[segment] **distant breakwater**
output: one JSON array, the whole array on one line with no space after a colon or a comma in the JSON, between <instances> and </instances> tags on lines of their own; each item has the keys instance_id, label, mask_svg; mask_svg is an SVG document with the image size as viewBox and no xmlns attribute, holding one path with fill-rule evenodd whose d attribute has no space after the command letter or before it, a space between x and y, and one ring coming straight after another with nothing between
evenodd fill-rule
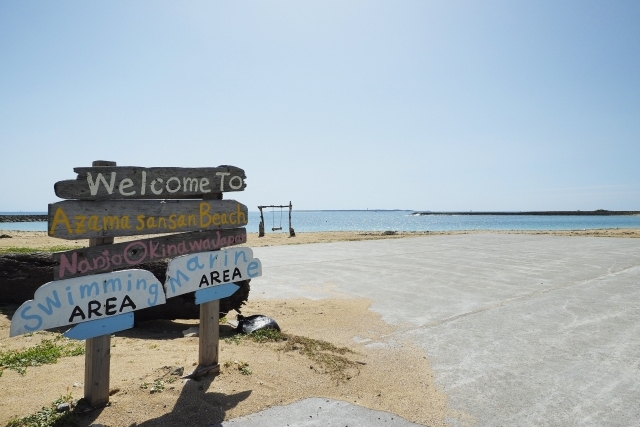
<instances>
[{"instance_id":1,"label":"distant breakwater","mask_svg":"<svg viewBox=\"0 0 640 427\"><path fill-rule=\"evenodd\" d=\"M475 212L471 211L467 212L431 212L427 211L423 212L415 212L411 215L423 216L430 215L507 215L532 216L636 216L640 215L640 211L620 211L598 210L593 211L539 211L517 212Z\"/></svg>"},{"instance_id":2,"label":"distant breakwater","mask_svg":"<svg viewBox=\"0 0 640 427\"><path fill-rule=\"evenodd\" d=\"M0 215L0 223L19 222L45 222L49 219L47 215L30 215Z\"/></svg>"}]
</instances>

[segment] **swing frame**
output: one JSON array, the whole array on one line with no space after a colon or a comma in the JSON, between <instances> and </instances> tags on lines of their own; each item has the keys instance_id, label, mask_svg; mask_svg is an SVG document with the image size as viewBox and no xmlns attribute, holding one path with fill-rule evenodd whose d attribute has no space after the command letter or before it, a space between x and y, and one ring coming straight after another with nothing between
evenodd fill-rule
<instances>
[{"instance_id":1,"label":"swing frame","mask_svg":"<svg viewBox=\"0 0 640 427\"><path fill-rule=\"evenodd\" d=\"M265 233L265 223L264 218L263 209L268 208L272 208L272 217L275 218L273 208L280 208L281 210L280 227L276 228L274 223L272 227L272 231L282 230L282 208L289 208L289 237L295 237L295 232L292 226L292 204L290 200L289 205L271 205L257 206L260 211L260 216L259 233L258 237L264 237Z\"/></svg>"}]
</instances>

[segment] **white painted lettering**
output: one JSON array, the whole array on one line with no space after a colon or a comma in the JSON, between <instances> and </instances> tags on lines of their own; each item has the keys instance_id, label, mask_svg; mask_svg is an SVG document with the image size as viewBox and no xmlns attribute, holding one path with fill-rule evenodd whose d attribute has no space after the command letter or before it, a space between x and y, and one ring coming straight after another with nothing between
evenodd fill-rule
<instances>
[{"instance_id":1,"label":"white painted lettering","mask_svg":"<svg viewBox=\"0 0 640 427\"><path fill-rule=\"evenodd\" d=\"M124 196L128 196L135 195L135 190L130 191L126 192L124 190L134 185L132 180L128 178L126 178L121 181L119 185L119 190L120 194Z\"/></svg>"},{"instance_id":2,"label":"white painted lettering","mask_svg":"<svg viewBox=\"0 0 640 427\"><path fill-rule=\"evenodd\" d=\"M220 182L220 191L223 191L224 189L224 177L228 175L230 175L230 173L226 172L217 172L216 175L221 177Z\"/></svg>"},{"instance_id":3,"label":"white painted lettering","mask_svg":"<svg viewBox=\"0 0 640 427\"><path fill-rule=\"evenodd\" d=\"M141 195L145 195L146 179L146 171L142 171L142 175L141 190Z\"/></svg>"},{"instance_id":4,"label":"white painted lettering","mask_svg":"<svg viewBox=\"0 0 640 427\"><path fill-rule=\"evenodd\" d=\"M203 193L208 193L212 191L209 189L204 189L209 185L209 181L208 178L204 177L200 179L200 192Z\"/></svg>"},{"instance_id":5,"label":"white painted lettering","mask_svg":"<svg viewBox=\"0 0 640 427\"><path fill-rule=\"evenodd\" d=\"M196 178L183 177L183 191L186 192L197 192L198 190L198 179Z\"/></svg>"},{"instance_id":6,"label":"white painted lettering","mask_svg":"<svg viewBox=\"0 0 640 427\"><path fill-rule=\"evenodd\" d=\"M157 178L152 181L150 185L150 188L153 194L158 195L160 195L163 191L163 187L159 187L161 188L158 190L156 190L155 185L157 183L161 184L163 183L163 179L161 178Z\"/></svg>"},{"instance_id":7,"label":"white painted lettering","mask_svg":"<svg viewBox=\"0 0 640 427\"><path fill-rule=\"evenodd\" d=\"M90 193L93 197L97 194L99 187L100 180L103 184L108 193L108 194L112 194L114 189L116 173L112 171L110 183L108 184L102 173L98 173L95 182L93 181L91 173L87 173L87 179L90 190Z\"/></svg>"},{"instance_id":8,"label":"white painted lettering","mask_svg":"<svg viewBox=\"0 0 640 427\"><path fill-rule=\"evenodd\" d=\"M174 193L180 190L181 186L181 184L179 178L175 177L172 177L168 179L166 183L166 188L169 193ZM170 187L170 183L173 181L177 182L177 186L175 189L171 189ZM186 187L185 190L186 192Z\"/></svg>"},{"instance_id":9,"label":"white painted lettering","mask_svg":"<svg viewBox=\"0 0 640 427\"><path fill-rule=\"evenodd\" d=\"M229 181L229 185L232 189L237 190L241 188L243 184L243 181L241 177L239 176L233 176ZM237 180L239 184L235 185L233 184L234 180Z\"/></svg>"}]
</instances>

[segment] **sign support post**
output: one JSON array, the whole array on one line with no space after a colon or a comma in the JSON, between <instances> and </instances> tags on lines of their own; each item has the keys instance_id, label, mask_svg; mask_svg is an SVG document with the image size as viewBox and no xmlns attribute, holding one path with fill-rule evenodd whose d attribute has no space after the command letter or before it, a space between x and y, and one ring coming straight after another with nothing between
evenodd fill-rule
<instances>
[{"instance_id":1,"label":"sign support post","mask_svg":"<svg viewBox=\"0 0 640 427\"><path fill-rule=\"evenodd\" d=\"M84 397L92 407L98 407L106 405L109 401L110 358L111 338L111 334L86 339L84 390ZM89 247L112 244L114 240L113 236L104 238L89 238ZM116 166L116 162L106 161L94 161L91 166Z\"/></svg>"},{"instance_id":2,"label":"sign support post","mask_svg":"<svg viewBox=\"0 0 640 427\"><path fill-rule=\"evenodd\" d=\"M209 367L211 371L219 372L219 325L220 299L200 304L199 344L198 370ZM210 195L204 195L202 200L215 199L222 199L223 193L215 193Z\"/></svg>"}]
</instances>

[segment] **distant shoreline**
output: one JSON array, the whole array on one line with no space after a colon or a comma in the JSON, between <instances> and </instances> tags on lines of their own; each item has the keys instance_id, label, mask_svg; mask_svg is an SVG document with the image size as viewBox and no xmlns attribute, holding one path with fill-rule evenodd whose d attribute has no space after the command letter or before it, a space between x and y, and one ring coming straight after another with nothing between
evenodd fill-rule
<instances>
[{"instance_id":1,"label":"distant shoreline","mask_svg":"<svg viewBox=\"0 0 640 427\"><path fill-rule=\"evenodd\" d=\"M524 211L520 212L508 211L425 211L398 210L327 210L323 211L301 210L296 212L303 213L324 212L331 213L352 212L365 213L369 212L374 213L378 212L382 213L387 212L407 212L409 216L517 216L523 216L546 217L556 216L563 217L583 217L640 216L640 211L611 211L602 209L591 211ZM7 212L5 213L0 213L0 223L31 223L42 222L46 223L48 220L48 214L39 212Z\"/></svg>"},{"instance_id":2,"label":"distant shoreline","mask_svg":"<svg viewBox=\"0 0 640 427\"><path fill-rule=\"evenodd\" d=\"M437 215L483 215L506 216L512 216L516 215L525 216L636 216L640 215L640 211L618 211L596 210L594 211L536 211L514 212L484 212L480 211L476 212L472 211L464 212L445 212L417 211L412 214L418 216Z\"/></svg>"},{"instance_id":3,"label":"distant shoreline","mask_svg":"<svg viewBox=\"0 0 640 427\"><path fill-rule=\"evenodd\" d=\"M39 214L20 214L16 215L0 215L0 223L19 222L48 222L48 215L44 214L45 215Z\"/></svg>"}]
</instances>

